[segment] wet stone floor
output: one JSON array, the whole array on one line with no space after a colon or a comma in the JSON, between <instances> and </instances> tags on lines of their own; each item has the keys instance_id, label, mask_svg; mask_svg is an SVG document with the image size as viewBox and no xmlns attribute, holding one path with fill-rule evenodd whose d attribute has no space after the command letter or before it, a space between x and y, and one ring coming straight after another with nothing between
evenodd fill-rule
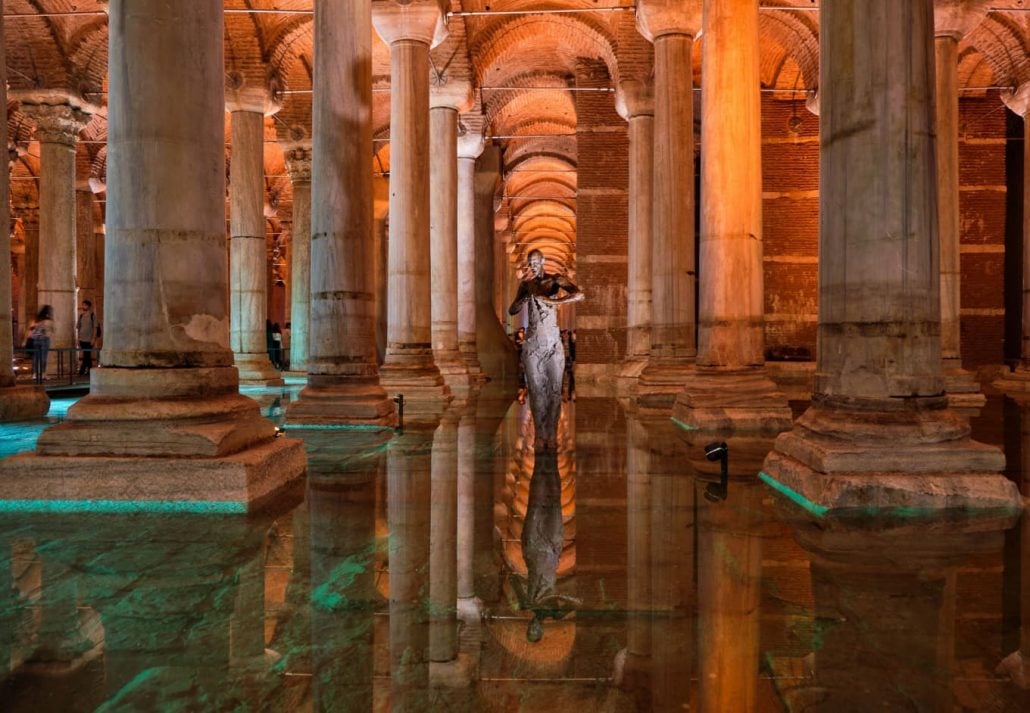
<instances>
[{"instance_id":1,"label":"wet stone floor","mask_svg":"<svg viewBox=\"0 0 1030 713\"><path fill-rule=\"evenodd\" d=\"M403 434L338 429L286 430L306 441L310 463L308 482L263 512L247 516L209 513L37 514L0 509L0 712L89 711L716 711L728 713L816 711L1027 711L1030 649L1030 522L999 518L818 521L784 501L756 478L770 441L730 439L728 480L689 435L667 420L638 420L611 398L583 398L563 406L557 454L535 454L529 407L487 390L465 407L452 409L434 431L408 427ZM996 396L973 422L976 438L1005 447L1012 479L1030 485L1030 413ZM30 448L44 423L1 430L3 454ZM279 421L296 388L247 390Z\"/></svg>"}]
</instances>

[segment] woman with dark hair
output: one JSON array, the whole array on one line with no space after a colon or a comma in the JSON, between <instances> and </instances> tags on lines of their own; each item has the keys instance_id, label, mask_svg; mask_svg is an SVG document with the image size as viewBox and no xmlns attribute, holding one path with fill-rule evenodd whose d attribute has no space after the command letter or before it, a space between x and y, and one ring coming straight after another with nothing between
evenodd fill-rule
<instances>
[{"instance_id":1,"label":"woman with dark hair","mask_svg":"<svg viewBox=\"0 0 1030 713\"><path fill-rule=\"evenodd\" d=\"M50 305L43 305L37 314L35 320L30 327L29 341L33 350L33 373L36 381L41 383L45 378L48 352L51 338L54 329L53 310Z\"/></svg>"},{"instance_id":2,"label":"woman with dark hair","mask_svg":"<svg viewBox=\"0 0 1030 713\"><path fill-rule=\"evenodd\" d=\"M560 410L565 358L557 320L557 307L563 304L581 301L585 295L563 275L549 275L544 270L545 258L539 250L532 250L528 256L528 277L520 283L517 294L509 309L511 315L518 314L524 304L528 304L528 327L521 357L529 392L531 410L534 420L536 447L541 450L552 450L556 448L558 419Z\"/></svg>"}]
</instances>

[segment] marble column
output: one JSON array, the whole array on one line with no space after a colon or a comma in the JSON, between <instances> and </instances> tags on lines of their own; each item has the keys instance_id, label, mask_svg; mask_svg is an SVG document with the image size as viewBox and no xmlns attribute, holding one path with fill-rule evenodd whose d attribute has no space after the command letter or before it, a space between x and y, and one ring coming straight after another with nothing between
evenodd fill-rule
<instances>
[{"instance_id":1,"label":"marble column","mask_svg":"<svg viewBox=\"0 0 1030 713\"><path fill-rule=\"evenodd\" d=\"M457 146L458 160L457 201L457 269L458 331L459 351L473 382L481 383L487 380L479 361L477 343L476 274L477 252L475 226L475 181L476 161L485 148L482 133L469 130L462 134L459 130Z\"/></svg>"},{"instance_id":2,"label":"marble column","mask_svg":"<svg viewBox=\"0 0 1030 713\"><path fill-rule=\"evenodd\" d=\"M476 470L476 401L466 405L460 416L457 437L457 509L456 513L457 529L457 556L456 595L458 615L465 627L479 626L481 602L477 600L475 592L475 553L476 483L477 479Z\"/></svg>"},{"instance_id":3,"label":"marble column","mask_svg":"<svg viewBox=\"0 0 1030 713\"><path fill-rule=\"evenodd\" d=\"M654 184L654 90L652 78L623 80L617 86L616 105L619 115L629 123L629 239L627 295L628 299L626 359L620 374L620 388L631 393L650 355L652 308L652 259Z\"/></svg>"},{"instance_id":4,"label":"marble column","mask_svg":"<svg viewBox=\"0 0 1030 713\"><path fill-rule=\"evenodd\" d=\"M293 191L293 221L291 254L291 299L290 320L291 324L290 371L306 374L309 350L311 285L311 157L311 145L291 145L285 152L286 168L291 180Z\"/></svg>"},{"instance_id":5,"label":"marble column","mask_svg":"<svg viewBox=\"0 0 1030 713\"><path fill-rule=\"evenodd\" d=\"M689 375L672 411L674 420L693 429L776 433L791 427L791 413L786 399L764 370L764 287L762 237L761 121L759 61L758 0L706 0L703 24L702 101L701 204L699 341L695 372Z\"/></svg>"},{"instance_id":6,"label":"marble column","mask_svg":"<svg viewBox=\"0 0 1030 713\"><path fill-rule=\"evenodd\" d=\"M416 418L437 418L453 397L434 360L432 344L431 308L429 98L429 50L435 39L444 37L442 4L436 0L416 0L403 4L395 0L374 0L373 19L376 31L390 47L391 56L390 187L391 197L389 209L388 320L386 357L381 371L383 386L390 392L404 395L406 414Z\"/></svg>"},{"instance_id":7,"label":"marble column","mask_svg":"<svg viewBox=\"0 0 1030 713\"><path fill-rule=\"evenodd\" d=\"M264 210L264 116L275 111L268 92L254 87L249 91L245 88L228 90L226 105L231 117L230 204L230 340L241 383L263 385L282 385L282 378L271 362L268 351L266 329L267 311L267 243Z\"/></svg>"},{"instance_id":8,"label":"marble column","mask_svg":"<svg viewBox=\"0 0 1030 713\"><path fill-rule=\"evenodd\" d=\"M654 201L652 257L652 324L649 362L638 379L637 404L644 411L669 412L696 357L694 150L693 73L692 52L694 40L701 28L702 0L642 0L637 7L637 29L655 46Z\"/></svg>"},{"instance_id":9,"label":"marble column","mask_svg":"<svg viewBox=\"0 0 1030 713\"><path fill-rule=\"evenodd\" d=\"M372 180L371 72L372 56L371 15L369 3L346 0L329 0L316 4L314 22L316 52L314 59L313 129L311 241L311 296L307 386L287 409L288 423L392 425L395 421L394 407L380 383L376 359L375 328Z\"/></svg>"},{"instance_id":10,"label":"marble column","mask_svg":"<svg viewBox=\"0 0 1030 713\"><path fill-rule=\"evenodd\" d=\"M941 304L941 353L946 392L953 407L978 408L984 405L986 399L973 375L962 367L961 340L960 241L961 237L959 175L959 104L958 47L960 40L984 19L991 0L948 0L934 3L935 19L937 162L938 209L940 238Z\"/></svg>"},{"instance_id":11,"label":"marble column","mask_svg":"<svg viewBox=\"0 0 1030 713\"><path fill-rule=\"evenodd\" d=\"M72 406L65 421L41 433L35 453L17 455L0 462L0 497L10 500L70 500L150 502L213 502L216 508L239 512L268 497L305 472L303 443L275 436L275 425L261 417L257 402L240 395L229 340L225 222L223 7L215 0L170 4L162 0L112 0L109 6L110 58L108 121L106 266L103 368L91 371L91 394ZM189 101L169 101L172 96L189 97Z\"/></svg>"},{"instance_id":12,"label":"marble column","mask_svg":"<svg viewBox=\"0 0 1030 713\"><path fill-rule=\"evenodd\" d=\"M457 144L459 112L469 108L472 102L471 84L452 81L432 88L430 95L430 186L431 330L434 359L446 383L457 397L464 399L471 384L468 368L459 350L458 323L458 258L457 251L458 167Z\"/></svg>"},{"instance_id":13,"label":"marble column","mask_svg":"<svg viewBox=\"0 0 1030 713\"><path fill-rule=\"evenodd\" d=\"M1022 313L1021 356L1020 362L1012 373L995 382L994 386L1012 394L1022 395L1030 390L1030 180L1024 180L1023 211ZM1013 91L1002 95L1002 100L1011 111L1024 119L1024 167L1030 167L1030 82L1025 82ZM1030 175L1030 170L1024 168L1024 176Z\"/></svg>"},{"instance_id":14,"label":"marble column","mask_svg":"<svg viewBox=\"0 0 1030 713\"><path fill-rule=\"evenodd\" d=\"M54 331L50 343L50 349L65 349L75 346L75 323L78 313L76 273L76 150L78 135L88 122L91 116L77 106L67 103L32 103L23 100L22 111L34 121L40 148L39 210L39 252L38 305L51 305L54 313ZM55 374L58 366L56 355L52 354L48 361L48 374Z\"/></svg>"},{"instance_id":15,"label":"marble column","mask_svg":"<svg viewBox=\"0 0 1030 713\"><path fill-rule=\"evenodd\" d=\"M0 262L0 422L36 419L44 416L49 407L49 399L41 386L16 386L12 365L13 351L12 296L12 260L3 258ZM10 226L10 161L0 161L0 226ZM0 43L0 99L5 107L7 100L5 43ZM11 229L2 229L0 233L0 256L11 256ZM0 122L0 146L8 146L7 122ZM3 30L3 18L0 12L0 34Z\"/></svg>"},{"instance_id":16,"label":"marble column","mask_svg":"<svg viewBox=\"0 0 1030 713\"><path fill-rule=\"evenodd\" d=\"M94 196L88 182L76 182L76 281L78 289L78 304L90 299L96 309L98 300L97 295L102 289L100 277L97 267L95 244L96 239L94 205Z\"/></svg>"},{"instance_id":17,"label":"marble column","mask_svg":"<svg viewBox=\"0 0 1030 713\"><path fill-rule=\"evenodd\" d=\"M1016 485L1003 478L1004 457L999 449L971 441L969 423L947 407L940 354L940 311L934 121L933 10L925 0L839 0L821 7L820 315L817 369L812 405L790 432L780 435L764 466L763 477L777 489L791 491L825 515L856 506L867 509L918 508L1022 508Z\"/></svg>"}]
</instances>

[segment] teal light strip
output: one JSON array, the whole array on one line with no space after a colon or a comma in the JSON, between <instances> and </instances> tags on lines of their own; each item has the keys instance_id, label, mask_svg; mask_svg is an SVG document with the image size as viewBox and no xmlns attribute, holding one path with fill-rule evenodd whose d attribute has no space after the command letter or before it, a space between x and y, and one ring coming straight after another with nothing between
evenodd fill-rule
<instances>
[{"instance_id":1,"label":"teal light strip","mask_svg":"<svg viewBox=\"0 0 1030 713\"><path fill-rule=\"evenodd\" d=\"M824 517L829 510L829 508L817 504L775 479L764 471L760 471L757 476L774 490L799 506L812 515L820 518Z\"/></svg>"},{"instance_id":2,"label":"teal light strip","mask_svg":"<svg viewBox=\"0 0 1030 713\"><path fill-rule=\"evenodd\" d=\"M79 500L0 500L0 513L120 513L156 513L160 514L177 513L200 514L245 514L247 510L246 503L230 501L195 501Z\"/></svg>"},{"instance_id":3,"label":"teal light strip","mask_svg":"<svg viewBox=\"0 0 1030 713\"><path fill-rule=\"evenodd\" d=\"M672 416L671 419L676 425L685 430L691 431L698 430L700 428L685 423L679 420Z\"/></svg>"}]
</instances>

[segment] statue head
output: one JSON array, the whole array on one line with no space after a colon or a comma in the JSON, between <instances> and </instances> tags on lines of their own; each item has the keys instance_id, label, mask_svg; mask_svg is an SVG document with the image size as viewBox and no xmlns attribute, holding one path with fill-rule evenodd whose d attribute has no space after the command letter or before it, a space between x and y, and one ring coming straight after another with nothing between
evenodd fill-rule
<instances>
[{"instance_id":1,"label":"statue head","mask_svg":"<svg viewBox=\"0 0 1030 713\"><path fill-rule=\"evenodd\" d=\"M527 261L531 275L535 277L541 277L544 273L545 258L540 250L534 249L528 254Z\"/></svg>"}]
</instances>

